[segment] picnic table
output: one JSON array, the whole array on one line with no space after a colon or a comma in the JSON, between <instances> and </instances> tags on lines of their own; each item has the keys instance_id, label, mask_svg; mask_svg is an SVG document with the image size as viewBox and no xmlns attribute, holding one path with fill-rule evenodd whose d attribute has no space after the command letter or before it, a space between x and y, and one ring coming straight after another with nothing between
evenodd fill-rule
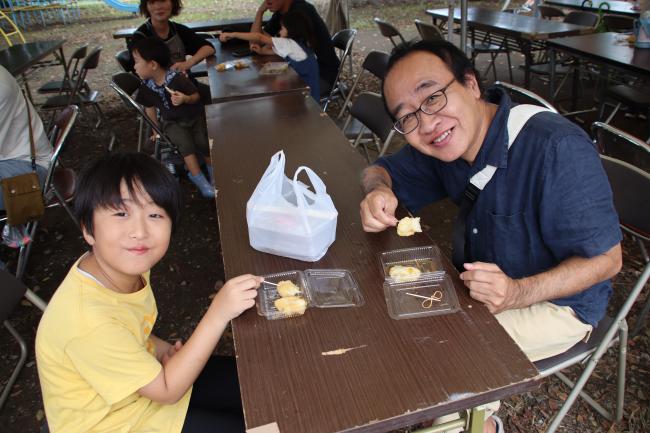
<instances>
[{"instance_id":1,"label":"picnic table","mask_svg":"<svg viewBox=\"0 0 650 433\"><path fill-rule=\"evenodd\" d=\"M596 0L592 1L588 0L545 0L543 4L564 8L594 12L598 12L603 4L602 10L607 13L637 17L641 14L638 8L634 9L635 3L623 1L601 0Z\"/></svg>"},{"instance_id":2,"label":"picnic table","mask_svg":"<svg viewBox=\"0 0 650 433\"><path fill-rule=\"evenodd\" d=\"M226 279L244 273L265 274L311 268L341 268L350 270L358 283L365 301L364 306L347 308L309 308L304 315L288 319L268 320L251 308L232 323L246 425L250 432L315 433L340 431L381 432L410 425L507 397L536 387L538 372L485 307L471 299L448 260L444 258L444 268L451 276L462 310L452 314L407 320L394 320L389 317L382 287L383 279L378 257L381 251L432 244L426 233L406 238L397 236L394 229L372 235L362 230L358 206L363 197L358 176L366 164L331 120L305 91L227 101L205 106L217 194L217 207L222 252ZM323 179L339 213L336 240L322 259L312 264L259 252L250 248L246 220L246 204L274 153L281 149L286 153L288 175L300 165L308 165ZM470 430L482 432L483 412L474 409Z\"/></svg>"},{"instance_id":3,"label":"picnic table","mask_svg":"<svg viewBox=\"0 0 650 433\"><path fill-rule=\"evenodd\" d=\"M308 90L308 86L290 66L283 72L270 75L261 75L260 72L266 63L273 62L280 62L284 60L278 56L252 55L245 57L238 57L233 54L238 50L249 48L247 42L232 40L222 44L218 39L209 39L215 48L215 55L206 59L206 66L209 79L212 102L214 103L237 99L244 99L290 92L302 93ZM218 63L245 62L248 66L242 69L232 68L222 72L215 69Z\"/></svg>"},{"instance_id":4,"label":"picnic table","mask_svg":"<svg viewBox=\"0 0 650 433\"><path fill-rule=\"evenodd\" d=\"M508 13L475 7L468 8L467 22L472 31L479 30L492 35L499 35L503 38L499 42L506 48L518 49L525 57L525 87L530 88L530 67L533 63L533 50L545 50L545 41L551 38L592 33L594 28L544 19L524 15ZM432 17L434 24L438 21L447 21L449 9L444 8L440 9L430 9L425 12ZM454 12L454 22L461 22L460 9L456 8Z\"/></svg>"},{"instance_id":5,"label":"picnic table","mask_svg":"<svg viewBox=\"0 0 650 433\"><path fill-rule=\"evenodd\" d=\"M237 19L208 20L202 21L180 23L197 32L204 32L217 31L226 29L230 29L233 31L249 31L253 21L249 18L241 18ZM114 39L130 39L138 28L126 28L115 31L113 34ZM264 20L265 24L269 20Z\"/></svg>"}]
</instances>

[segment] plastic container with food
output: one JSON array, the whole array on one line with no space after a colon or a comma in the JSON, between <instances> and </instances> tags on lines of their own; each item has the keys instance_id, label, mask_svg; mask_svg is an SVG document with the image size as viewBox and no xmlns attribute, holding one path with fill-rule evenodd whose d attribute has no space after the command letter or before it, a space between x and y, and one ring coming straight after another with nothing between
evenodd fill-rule
<instances>
[{"instance_id":1,"label":"plastic container with food","mask_svg":"<svg viewBox=\"0 0 650 433\"><path fill-rule=\"evenodd\" d=\"M272 274L264 275L264 282L260 285L256 302L258 314L272 320L303 315L308 307L326 308L360 306L364 304L364 299L357 283L350 271L343 269L308 269L304 271L290 271Z\"/></svg>"}]
</instances>

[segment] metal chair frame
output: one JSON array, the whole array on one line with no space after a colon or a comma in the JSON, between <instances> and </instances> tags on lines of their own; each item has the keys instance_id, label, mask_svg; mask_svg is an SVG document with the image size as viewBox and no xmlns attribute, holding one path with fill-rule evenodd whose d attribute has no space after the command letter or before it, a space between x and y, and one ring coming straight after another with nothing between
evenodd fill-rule
<instances>
[{"instance_id":1,"label":"metal chair frame","mask_svg":"<svg viewBox=\"0 0 650 433\"><path fill-rule=\"evenodd\" d=\"M330 103L337 93L345 99L347 96L341 82L341 77L345 62L348 58L350 62L351 77L352 75L352 49L357 32L355 29L343 29L335 34L332 38L333 45L341 52L340 59L339 57L340 63L335 80L329 93L326 98L321 98L321 103L323 106L322 112L326 111Z\"/></svg>"},{"instance_id":2,"label":"metal chair frame","mask_svg":"<svg viewBox=\"0 0 650 433\"><path fill-rule=\"evenodd\" d=\"M627 350L628 329L626 317L641 292L650 278L650 262L646 262L641 274L624 303L613 318L606 316L592 334L592 340L599 336L597 342L579 343L563 354L535 363L542 377L547 377L553 374L570 387L571 391L564 404L552 420L546 433L554 433L578 397L582 398L606 419L617 422L622 419L623 413L625 378L625 358ZM650 233L650 221L645 221L646 226L637 227L641 230L632 229L629 224L629 219L636 221L628 206L623 204L625 200L646 203L650 203L650 174L620 160L600 155L614 192L614 199L622 227L634 236L644 238L646 233ZM582 390L604 353L617 342L619 346L618 351L617 392L615 412L611 413ZM576 364L584 364L584 368L575 383L560 371ZM643 182L646 186L643 191L633 191L628 193L630 179L637 185Z\"/></svg>"},{"instance_id":3,"label":"metal chair frame","mask_svg":"<svg viewBox=\"0 0 650 433\"><path fill-rule=\"evenodd\" d=\"M366 57L361 65L361 69L356 78L352 86L349 90L346 98L336 119L341 119L344 113L350 106L350 100L361 78L365 71L368 71L381 81L383 79L388 64L389 56L387 53L380 51L372 50Z\"/></svg>"},{"instance_id":4,"label":"metal chair frame","mask_svg":"<svg viewBox=\"0 0 650 433\"><path fill-rule=\"evenodd\" d=\"M434 41L445 40L444 36L441 30L436 26L430 23L425 22L417 18L414 22L420 36L422 40Z\"/></svg>"},{"instance_id":5,"label":"metal chair frame","mask_svg":"<svg viewBox=\"0 0 650 433\"><path fill-rule=\"evenodd\" d=\"M540 96L533 92L529 90L506 82L496 81L493 86L499 87L503 89L509 93L524 97L532 101L536 104L544 107L550 110L555 113L558 113L558 110L549 102Z\"/></svg>"},{"instance_id":6,"label":"metal chair frame","mask_svg":"<svg viewBox=\"0 0 650 433\"><path fill-rule=\"evenodd\" d=\"M353 117L360 121L362 126L351 145L353 148L357 148L360 143L362 145L367 161L372 162L365 141L361 141L366 129L372 133L372 138L366 141L370 141L377 147L378 158L383 156L387 150L396 132L393 128L393 122L386 110L381 95L373 92L362 92L353 103L350 112L342 129L344 133L350 124Z\"/></svg>"},{"instance_id":7,"label":"metal chair frame","mask_svg":"<svg viewBox=\"0 0 650 433\"><path fill-rule=\"evenodd\" d=\"M389 23L377 17L376 16L373 20L377 25L379 29L382 36L387 37L393 45L395 47L399 44L395 42L394 38L399 38L399 43L404 43L406 42L400 31L396 27Z\"/></svg>"}]
</instances>

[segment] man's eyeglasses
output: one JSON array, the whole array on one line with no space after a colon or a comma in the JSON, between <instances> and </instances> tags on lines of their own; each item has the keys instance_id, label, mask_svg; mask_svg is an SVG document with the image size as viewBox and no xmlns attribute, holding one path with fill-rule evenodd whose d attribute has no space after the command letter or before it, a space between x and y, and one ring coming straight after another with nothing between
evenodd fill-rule
<instances>
[{"instance_id":1,"label":"man's eyeglasses","mask_svg":"<svg viewBox=\"0 0 650 433\"><path fill-rule=\"evenodd\" d=\"M446 90L455 81L455 77L447 85L428 96L421 104L418 110L407 114L398 119L394 124L393 127L398 133L405 135L410 133L419 127L419 118L418 114L420 111L428 115L432 115L437 113L445 107L447 103Z\"/></svg>"}]
</instances>

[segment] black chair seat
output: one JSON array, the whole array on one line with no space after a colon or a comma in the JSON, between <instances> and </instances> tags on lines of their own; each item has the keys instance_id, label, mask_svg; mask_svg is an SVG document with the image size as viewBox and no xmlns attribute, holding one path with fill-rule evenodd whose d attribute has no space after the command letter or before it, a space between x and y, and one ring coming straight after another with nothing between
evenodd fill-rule
<instances>
[{"instance_id":1,"label":"black chair seat","mask_svg":"<svg viewBox=\"0 0 650 433\"><path fill-rule=\"evenodd\" d=\"M508 49L495 44L484 42L478 42L473 45L473 51L476 53L494 53L492 52L504 53L509 51Z\"/></svg>"},{"instance_id":2,"label":"black chair seat","mask_svg":"<svg viewBox=\"0 0 650 433\"><path fill-rule=\"evenodd\" d=\"M548 63L544 63L542 64L530 65L530 72L540 75L550 75L551 71L550 64ZM555 75L564 75L570 72L570 67L560 64L556 64L555 71Z\"/></svg>"},{"instance_id":3,"label":"black chair seat","mask_svg":"<svg viewBox=\"0 0 650 433\"><path fill-rule=\"evenodd\" d=\"M69 82L57 81L52 81L45 84L38 89L38 92L42 94L53 93L58 93L61 89L63 85L62 91L65 93L69 93L73 90ZM84 88L88 88L87 82L84 82Z\"/></svg>"},{"instance_id":4,"label":"black chair seat","mask_svg":"<svg viewBox=\"0 0 650 433\"><path fill-rule=\"evenodd\" d=\"M371 138L373 133L367 128L356 118L352 117L347 127L344 132L346 137L351 140L356 138L363 128L365 128L364 136Z\"/></svg>"},{"instance_id":5,"label":"black chair seat","mask_svg":"<svg viewBox=\"0 0 650 433\"><path fill-rule=\"evenodd\" d=\"M613 318L606 315L592 332L591 336L587 342L580 342L561 354L534 362L537 369L544 375L544 371L556 370L557 366L565 364L572 365L576 363L576 359L585 358L596 350L597 346L602 342L604 336L613 322ZM612 345L619 340L616 336L611 343Z\"/></svg>"},{"instance_id":6,"label":"black chair seat","mask_svg":"<svg viewBox=\"0 0 650 433\"><path fill-rule=\"evenodd\" d=\"M42 106L43 109L54 108L66 106L70 103L75 104L83 104L96 103L99 93L98 91L94 90L88 93L80 93L76 95L73 101L69 102L69 95L58 95L48 98Z\"/></svg>"},{"instance_id":7,"label":"black chair seat","mask_svg":"<svg viewBox=\"0 0 650 433\"><path fill-rule=\"evenodd\" d=\"M607 92L608 96L621 102L627 106L636 110L643 111L650 109L650 94L646 92L640 91L640 89L624 85L617 85L608 87Z\"/></svg>"}]
</instances>

